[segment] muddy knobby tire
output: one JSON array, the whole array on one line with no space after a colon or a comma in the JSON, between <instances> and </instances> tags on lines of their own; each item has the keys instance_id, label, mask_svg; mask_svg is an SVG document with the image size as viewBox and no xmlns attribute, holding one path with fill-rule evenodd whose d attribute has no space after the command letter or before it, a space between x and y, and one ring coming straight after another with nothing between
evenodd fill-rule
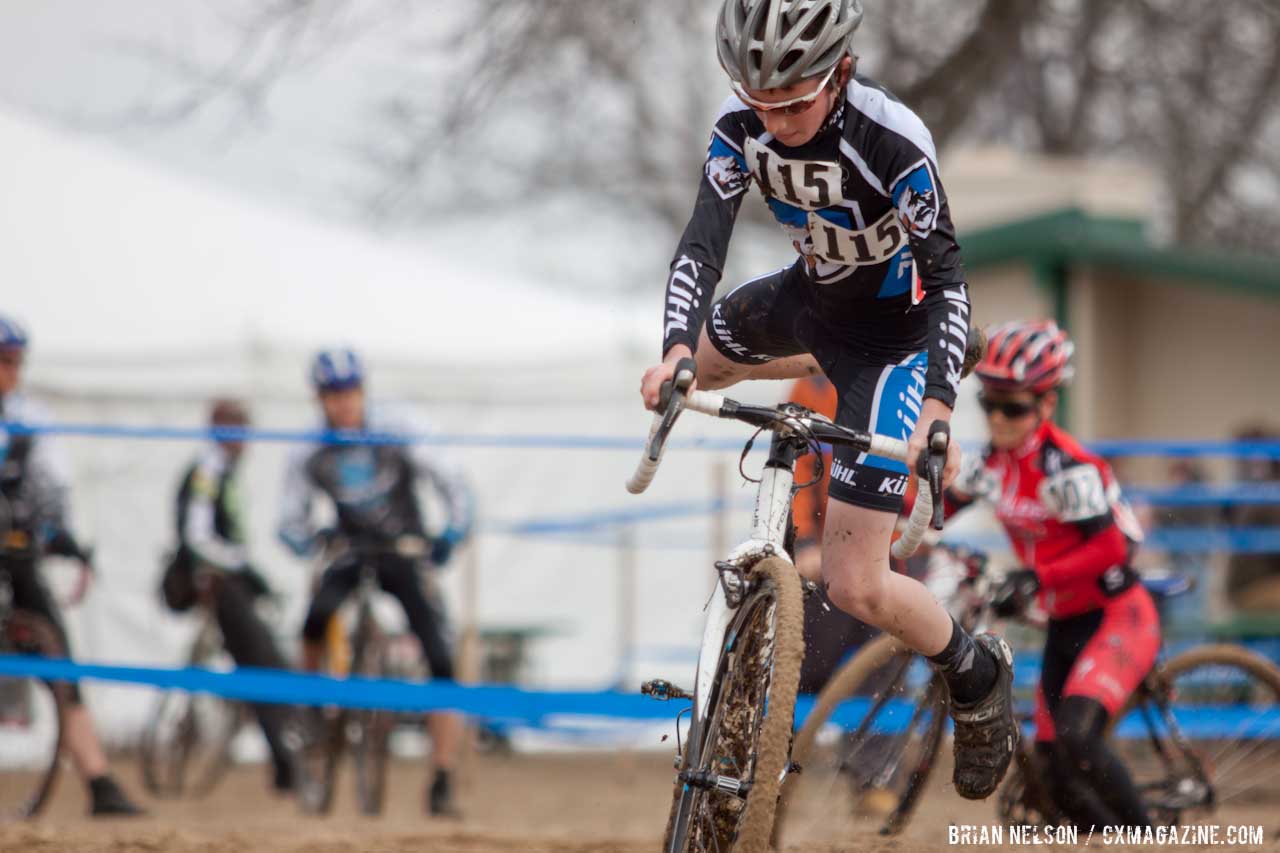
<instances>
[{"instance_id":1,"label":"muddy knobby tire","mask_svg":"<svg viewBox=\"0 0 1280 853\"><path fill-rule=\"evenodd\" d=\"M768 711L759 734L753 780L740 826L736 849L745 853L762 853L770 848L782 774L790 759L795 705L804 651L802 593L798 574L791 562L774 557L759 562L753 571L774 588L776 599L776 629L772 676L767 695Z\"/></svg>"}]
</instances>

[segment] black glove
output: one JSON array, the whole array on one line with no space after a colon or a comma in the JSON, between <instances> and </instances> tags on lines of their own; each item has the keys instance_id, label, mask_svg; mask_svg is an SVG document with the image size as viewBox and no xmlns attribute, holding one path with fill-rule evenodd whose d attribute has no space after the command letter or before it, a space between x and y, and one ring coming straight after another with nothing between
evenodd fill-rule
<instances>
[{"instance_id":1,"label":"black glove","mask_svg":"<svg viewBox=\"0 0 1280 853\"><path fill-rule=\"evenodd\" d=\"M81 547L72 534L64 528L58 528L48 540L46 546L46 551L51 554L74 559L86 564L91 563L91 552Z\"/></svg>"},{"instance_id":2,"label":"black glove","mask_svg":"<svg viewBox=\"0 0 1280 853\"><path fill-rule=\"evenodd\" d=\"M1114 566L1106 571L1098 578L1097 583L1104 595L1111 597L1118 595L1128 589L1139 581L1139 577L1132 567L1126 566Z\"/></svg>"},{"instance_id":3,"label":"black glove","mask_svg":"<svg viewBox=\"0 0 1280 853\"><path fill-rule=\"evenodd\" d=\"M993 597L993 611L998 617L1005 618L1015 617L1024 612L1031 603L1040 587L1039 579L1034 569L1020 568L1007 573Z\"/></svg>"},{"instance_id":4,"label":"black glove","mask_svg":"<svg viewBox=\"0 0 1280 853\"><path fill-rule=\"evenodd\" d=\"M239 576L252 597L256 598L271 595L273 591L263 575L251 564L246 564L234 573Z\"/></svg>"}]
</instances>

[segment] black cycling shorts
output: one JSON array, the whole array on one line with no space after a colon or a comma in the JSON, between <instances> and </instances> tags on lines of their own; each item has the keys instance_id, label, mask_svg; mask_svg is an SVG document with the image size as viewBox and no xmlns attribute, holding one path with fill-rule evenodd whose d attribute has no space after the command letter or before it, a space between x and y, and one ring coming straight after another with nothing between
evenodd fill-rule
<instances>
[{"instance_id":1,"label":"black cycling shorts","mask_svg":"<svg viewBox=\"0 0 1280 853\"><path fill-rule=\"evenodd\" d=\"M375 570L380 587L398 599L404 610L411 629L418 638L433 679L454 679L453 651L447 636L447 627L443 604L436 595L427 596L419 575L420 569L418 561L393 554L367 558ZM328 622L359 582L361 562L351 555L339 558L322 576L304 622L303 635L308 642L319 642L323 640Z\"/></svg>"},{"instance_id":2,"label":"black cycling shorts","mask_svg":"<svg viewBox=\"0 0 1280 853\"><path fill-rule=\"evenodd\" d=\"M814 298L814 289L826 286L812 283L799 263L744 283L714 303L707 333L714 347L725 357L740 364L757 365L778 358L811 353L837 390L839 399L835 422L841 425L906 440L913 430L922 406L926 381L927 351L885 349L882 342L872 350L859 344L848 332L837 333L824 324ZM862 453L848 447L836 447L833 456L829 497L848 504L899 513L908 479L904 464Z\"/></svg>"},{"instance_id":3,"label":"black cycling shorts","mask_svg":"<svg viewBox=\"0 0 1280 853\"><path fill-rule=\"evenodd\" d=\"M39 616L49 623L60 646L60 656L71 658L70 644L55 601L39 576L37 560L27 557L5 557L0 560L0 571L8 575L12 591L12 606L17 610L22 610ZM76 682L70 682L70 700L78 704L82 700ZM37 649L20 649L20 651L37 652Z\"/></svg>"}]
</instances>

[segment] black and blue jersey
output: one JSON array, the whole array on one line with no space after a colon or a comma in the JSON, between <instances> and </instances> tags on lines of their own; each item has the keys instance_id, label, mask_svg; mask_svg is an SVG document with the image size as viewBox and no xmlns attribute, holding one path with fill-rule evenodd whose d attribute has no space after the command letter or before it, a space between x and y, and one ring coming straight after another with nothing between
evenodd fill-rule
<instances>
[{"instance_id":1,"label":"black and blue jersey","mask_svg":"<svg viewBox=\"0 0 1280 853\"><path fill-rule=\"evenodd\" d=\"M750 185L754 182L798 252L811 290L815 315L828 332L855 347L867 358L896 364L905 352L924 350L928 355L925 395L954 406L968 336L969 302L957 243L930 133L918 117L877 83L855 75L823 129L806 145L790 149L774 139L754 112L735 96L727 99L716 122L694 211L672 262L665 307L663 352L679 342L695 348L721 275L738 209Z\"/></svg>"}]
</instances>

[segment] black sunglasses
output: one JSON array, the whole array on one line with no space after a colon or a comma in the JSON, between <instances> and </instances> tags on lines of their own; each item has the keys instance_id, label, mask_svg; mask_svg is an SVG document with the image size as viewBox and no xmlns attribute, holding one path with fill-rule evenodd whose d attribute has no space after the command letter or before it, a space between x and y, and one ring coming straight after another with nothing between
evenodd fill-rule
<instances>
[{"instance_id":1,"label":"black sunglasses","mask_svg":"<svg viewBox=\"0 0 1280 853\"><path fill-rule=\"evenodd\" d=\"M1008 419L1015 419L1023 417L1033 412L1036 407L1035 402L1010 401L994 401L980 395L978 401L983 411L989 415L995 412L999 412Z\"/></svg>"}]
</instances>

